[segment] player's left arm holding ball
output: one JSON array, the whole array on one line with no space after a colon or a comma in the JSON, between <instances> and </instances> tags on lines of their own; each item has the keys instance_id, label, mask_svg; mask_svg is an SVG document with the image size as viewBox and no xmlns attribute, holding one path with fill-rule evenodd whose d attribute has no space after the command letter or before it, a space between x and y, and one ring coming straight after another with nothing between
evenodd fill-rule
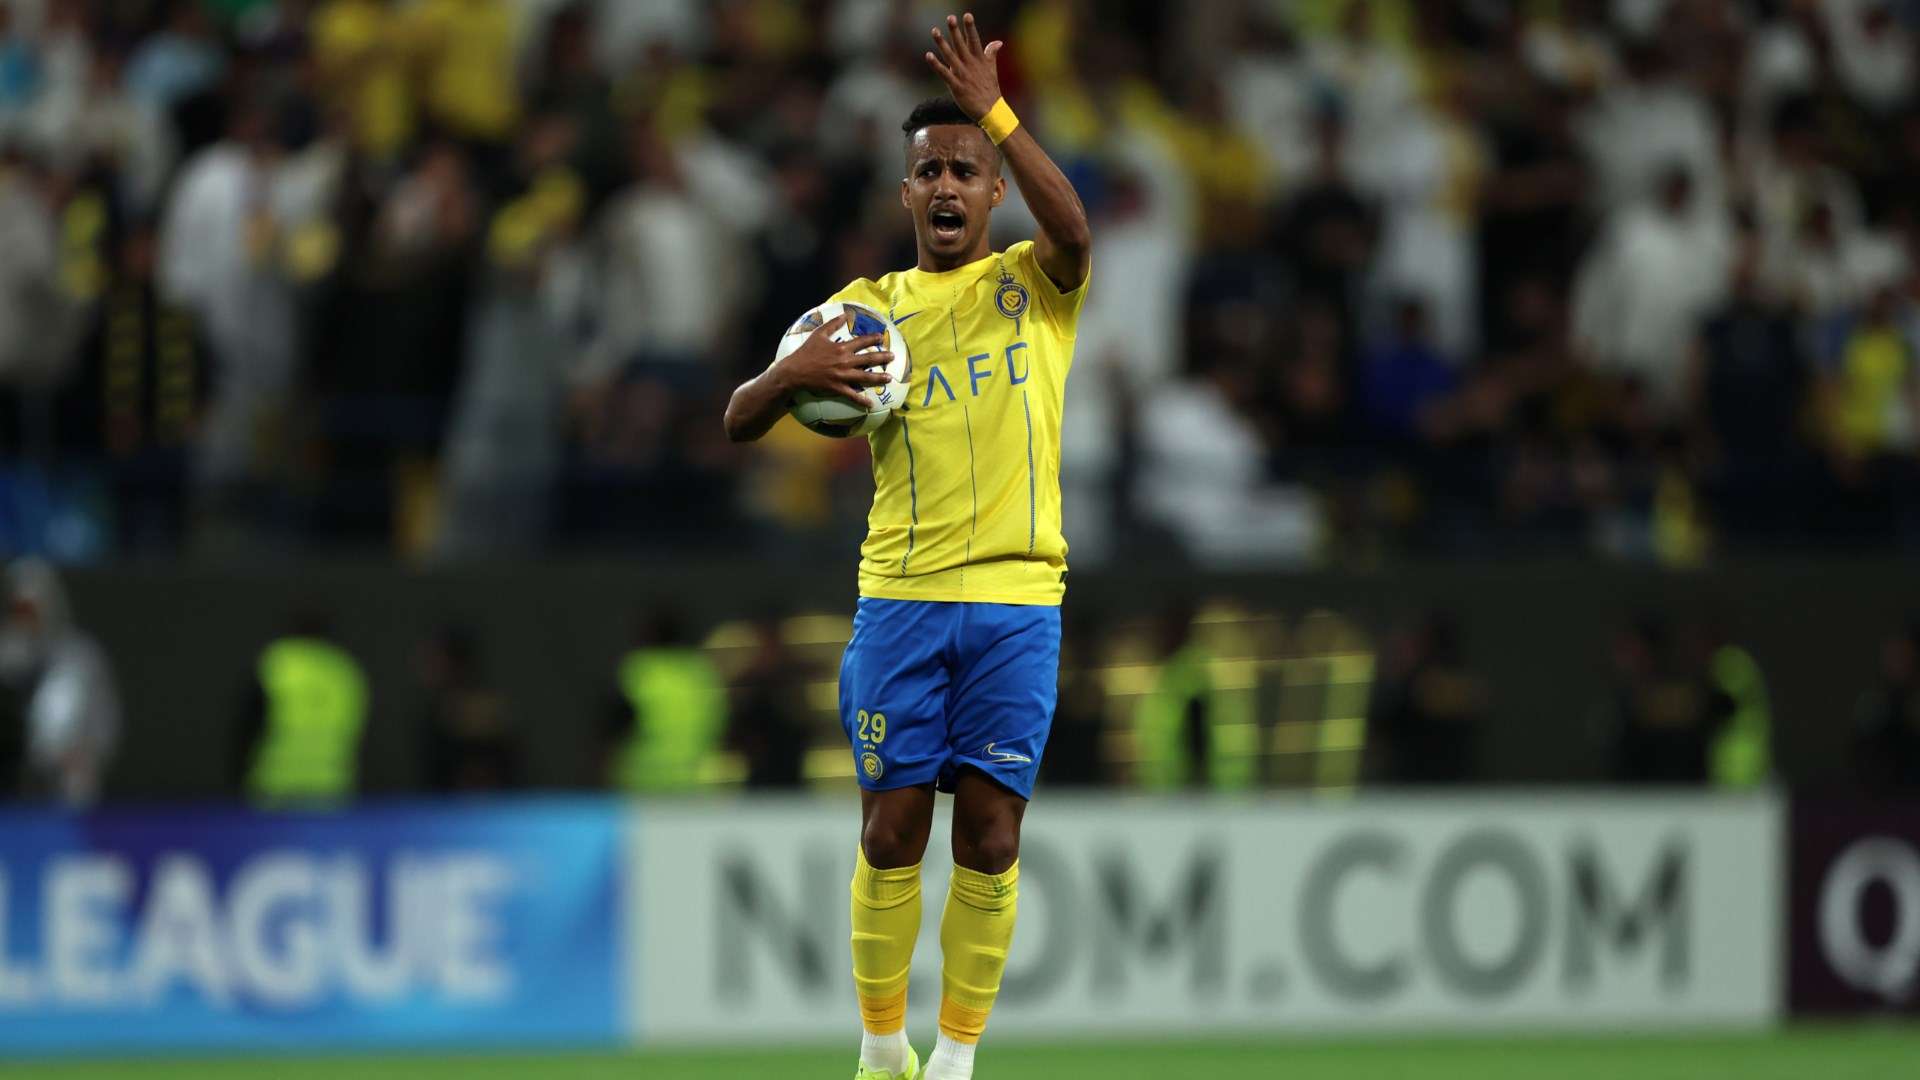
<instances>
[{"instance_id":1,"label":"player's left arm holding ball","mask_svg":"<svg viewBox=\"0 0 1920 1080\"><path fill-rule=\"evenodd\" d=\"M840 342L831 337L844 326L848 318L842 314L820 326L799 349L772 364L766 371L739 386L732 395L724 415L724 427L730 441L747 443L763 437L784 413L793 394L800 390L836 395L865 410L870 403L862 394L869 388L891 381L886 372L867 370L872 365L884 365L892 360L892 354L884 351L861 352L885 344L885 334L869 334Z\"/></svg>"},{"instance_id":2,"label":"player's left arm holding ball","mask_svg":"<svg viewBox=\"0 0 1920 1080\"><path fill-rule=\"evenodd\" d=\"M1033 252L1040 267L1060 293L1073 293L1086 279L1090 270L1092 239L1085 209L1071 183L1016 117L1001 95L996 58L1004 44L998 40L983 44L975 19L970 12L962 17L947 16L945 30L932 29L935 48L923 55L930 66L942 78L956 104L987 131L996 144L1038 226Z\"/></svg>"}]
</instances>

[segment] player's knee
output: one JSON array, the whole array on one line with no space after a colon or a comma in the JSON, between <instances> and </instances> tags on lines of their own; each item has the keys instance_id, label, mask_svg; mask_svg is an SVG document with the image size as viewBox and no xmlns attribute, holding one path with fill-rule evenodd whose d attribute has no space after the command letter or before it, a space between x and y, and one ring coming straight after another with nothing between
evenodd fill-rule
<instances>
[{"instance_id":1,"label":"player's knee","mask_svg":"<svg viewBox=\"0 0 1920 1080\"><path fill-rule=\"evenodd\" d=\"M921 861L927 841L926 827L907 819L875 814L865 825L862 836L862 847L869 865L882 869L912 866Z\"/></svg>"},{"instance_id":2,"label":"player's knee","mask_svg":"<svg viewBox=\"0 0 1920 1080\"><path fill-rule=\"evenodd\" d=\"M970 829L956 846L956 860L969 869L989 875L1003 874L1015 864L1019 854L1019 832L1017 819L997 816Z\"/></svg>"}]
</instances>

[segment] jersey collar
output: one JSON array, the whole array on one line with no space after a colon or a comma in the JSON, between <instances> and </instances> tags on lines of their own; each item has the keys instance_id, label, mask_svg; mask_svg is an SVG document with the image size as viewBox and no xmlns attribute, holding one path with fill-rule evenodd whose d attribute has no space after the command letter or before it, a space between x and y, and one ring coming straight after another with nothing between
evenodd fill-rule
<instances>
[{"instance_id":1,"label":"jersey collar","mask_svg":"<svg viewBox=\"0 0 1920 1080\"><path fill-rule=\"evenodd\" d=\"M915 266L907 272L915 276L915 280L930 284L938 284L951 283L980 275L988 265L996 262L1004 257L1003 253L989 250L989 254L980 259L947 271L936 272L922 270Z\"/></svg>"}]
</instances>

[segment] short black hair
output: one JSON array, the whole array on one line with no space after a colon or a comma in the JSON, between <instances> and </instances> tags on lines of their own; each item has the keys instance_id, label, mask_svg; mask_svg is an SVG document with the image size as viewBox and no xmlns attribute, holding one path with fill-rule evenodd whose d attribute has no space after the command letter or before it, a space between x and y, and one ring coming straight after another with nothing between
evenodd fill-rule
<instances>
[{"instance_id":1,"label":"short black hair","mask_svg":"<svg viewBox=\"0 0 1920 1080\"><path fill-rule=\"evenodd\" d=\"M923 100L915 106L902 125L902 132L909 147L917 133L928 127L953 125L975 127L976 123L957 103L946 95ZM999 149L994 145L994 169L999 170Z\"/></svg>"},{"instance_id":2,"label":"short black hair","mask_svg":"<svg viewBox=\"0 0 1920 1080\"><path fill-rule=\"evenodd\" d=\"M949 97L940 96L924 100L917 104L902 125L903 134L910 140L918 131L930 126L953 125L973 126L976 122Z\"/></svg>"}]
</instances>

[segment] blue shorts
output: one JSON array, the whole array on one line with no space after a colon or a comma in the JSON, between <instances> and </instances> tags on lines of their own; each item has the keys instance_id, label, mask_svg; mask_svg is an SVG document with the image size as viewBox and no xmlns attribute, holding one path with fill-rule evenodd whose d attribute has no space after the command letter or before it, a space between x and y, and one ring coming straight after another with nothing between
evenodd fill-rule
<instances>
[{"instance_id":1,"label":"blue shorts","mask_svg":"<svg viewBox=\"0 0 1920 1080\"><path fill-rule=\"evenodd\" d=\"M912 601L860 597L853 632L844 654L839 685L840 713L852 748L859 782L867 790L889 790L932 783L949 792L960 768L970 767L1024 798L1029 799L1052 720L1057 695L1061 626L1058 606Z\"/></svg>"}]
</instances>

